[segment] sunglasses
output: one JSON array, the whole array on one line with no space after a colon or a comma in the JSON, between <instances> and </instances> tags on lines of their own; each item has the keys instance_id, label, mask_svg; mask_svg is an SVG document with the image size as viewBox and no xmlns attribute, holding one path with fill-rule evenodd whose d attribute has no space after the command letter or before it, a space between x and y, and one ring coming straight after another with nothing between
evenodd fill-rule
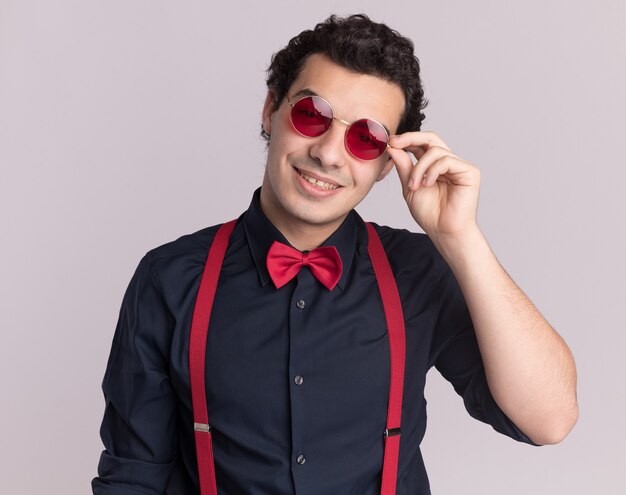
<instances>
[{"instance_id":1,"label":"sunglasses","mask_svg":"<svg viewBox=\"0 0 626 495\"><path fill-rule=\"evenodd\" d=\"M344 141L347 149L351 155L360 160L373 160L381 156L389 146L389 134L382 124L372 119L360 119L351 123L334 117L332 108L329 102L317 95L303 96L292 103L287 95L287 99L291 108L290 116L291 122L296 131L303 136L311 138L317 137L325 133L331 126L335 119L347 126Z\"/></svg>"}]
</instances>

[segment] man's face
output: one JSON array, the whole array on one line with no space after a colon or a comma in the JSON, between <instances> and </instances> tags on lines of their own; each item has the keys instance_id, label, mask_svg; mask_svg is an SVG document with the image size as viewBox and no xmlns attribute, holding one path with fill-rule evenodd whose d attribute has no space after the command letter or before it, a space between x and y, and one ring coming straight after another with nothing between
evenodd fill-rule
<instances>
[{"instance_id":1,"label":"man's face","mask_svg":"<svg viewBox=\"0 0 626 495\"><path fill-rule=\"evenodd\" d=\"M261 193L261 205L268 218L282 231L294 231L305 226L315 226L335 229L341 223L349 211L362 201L377 180L381 179L394 167L387 153L374 160L364 161L353 157L345 147L344 138L347 126L335 119L329 130L314 139L302 136L293 127L290 120L290 106L285 97L278 110L272 106L272 95L268 94L263 112L263 125L266 132L271 135L265 173ZM312 54L305 62L301 72L288 91L289 98L294 102L294 95L304 90L310 91L328 101L332 106L335 117L350 122L363 118L375 119L395 134L404 106L404 97L400 86L377 77L351 72L320 54ZM338 186L330 189L309 183L302 175Z\"/></svg>"}]
</instances>

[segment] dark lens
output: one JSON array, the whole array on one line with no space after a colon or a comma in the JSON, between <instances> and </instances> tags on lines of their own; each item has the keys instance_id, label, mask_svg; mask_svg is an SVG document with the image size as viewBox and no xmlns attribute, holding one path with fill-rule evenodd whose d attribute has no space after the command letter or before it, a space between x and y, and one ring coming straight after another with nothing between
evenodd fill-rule
<instances>
[{"instance_id":1,"label":"dark lens","mask_svg":"<svg viewBox=\"0 0 626 495\"><path fill-rule=\"evenodd\" d=\"M357 158L363 160L372 160L381 156L386 150L388 138L385 128L377 122L367 119L361 119L351 124L346 135L346 146L350 153Z\"/></svg>"},{"instance_id":2,"label":"dark lens","mask_svg":"<svg viewBox=\"0 0 626 495\"><path fill-rule=\"evenodd\" d=\"M301 134L308 137L316 137L326 132L332 123L332 110L329 104L321 98L316 96L310 96L298 100L293 106L291 110L291 120L294 127Z\"/></svg>"}]
</instances>

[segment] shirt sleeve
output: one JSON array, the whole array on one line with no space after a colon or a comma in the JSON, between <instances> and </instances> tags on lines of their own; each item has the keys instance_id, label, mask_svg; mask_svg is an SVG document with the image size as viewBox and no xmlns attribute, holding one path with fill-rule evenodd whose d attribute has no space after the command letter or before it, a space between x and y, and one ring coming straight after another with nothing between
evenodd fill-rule
<instances>
[{"instance_id":1,"label":"shirt sleeve","mask_svg":"<svg viewBox=\"0 0 626 495\"><path fill-rule=\"evenodd\" d=\"M178 454L177 421L177 401L169 378L168 355L174 321L165 304L156 281L149 252L141 260L124 295L102 386L105 399L105 410L100 432L105 449L101 455L98 467L98 476L91 481L94 495L113 495L164 494Z\"/></svg>"},{"instance_id":2,"label":"shirt sleeve","mask_svg":"<svg viewBox=\"0 0 626 495\"><path fill-rule=\"evenodd\" d=\"M538 446L512 422L500 408L490 392L471 316L462 292L452 271L447 266L443 275L434 286L432 293L433 302L439 309L436 318L432 352L435 367L462 398L466 409L473 418L491 425L495 430L514 439L534 446Z\"/></svg>"}]
</instances>

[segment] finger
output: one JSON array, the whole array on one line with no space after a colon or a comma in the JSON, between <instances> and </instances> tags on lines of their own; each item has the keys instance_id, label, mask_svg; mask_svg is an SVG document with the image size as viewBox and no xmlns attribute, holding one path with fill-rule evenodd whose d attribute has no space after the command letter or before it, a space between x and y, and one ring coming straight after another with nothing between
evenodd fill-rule
<instances>
[{"instance_id":1,"label":"finger","mask_svg":"<svg viewBox=\"0 0 626 495\"><path fill-rule=\"evenodd\" d=\"M440 158L427 169L424 175L422 185L428 187L432 185L443 176L450 182L455 185L472 185L473 181L472 176L480 173L479 169L471 164L451 155L446 155Z\"/></svg>"},{"instance_id":2,"label":"finger","mask_svg":"<svg viewBox=\"0 0 626 495\"><path fill-rule=\"evenodd\" d=\"M409 179L414 168L413 162L410 156L404 151L400 149L388 148L388 152L391 158L394 163L400 179L403 189L407 188Z\"/></svg>"},{"instance_id":3,"label":"finger","mask_svg":"<svg viewBox=\"0 0 626 495\"><path fill-rule=\"evenodd\" d=\"M447 150L440 147L435 147L428 150L418 161L412 172L408 182L408 187L412 190L417 190L422 184L423 178L429 168L438 160L445 156L454 156Z\"/></svg>"},{"instance_id":4,"label":"finger","mask_svg":"<svg viewBox=\"0 0 626 495\"><path fill-rule=\"evenodd\" d=\"M427 152L426 148L421 146L418 146L414 147L410 147L411 149L407 148L407 151L411 152L416 158L419 161L423 155Z\"/></svg>"},{"instance_id":5,"label":"finger","mask_svg":"<svg viewBox=\"0 0 626 495\"><path fill-rule=\"evenodd\" d=\"M426 152L428 150L420 146L411 146L404 148L405 149L399 147L397 148L393 147L387 148L389 149L393 149L402 150L413 155L418 161Z\"/></svg>"},{"instance_id":6,"label":"finger","mask_svg":"<svg viewBox=\"0 0 626 495\"><path fill-rule=\"evenodd\" d=\"M406 148L422 146L426 149L437 146L441 147L449 151L451 151L447 144L442 140L440 136L433 132L429 131L416 131L414 132L407 132L399 135L395 135L390 138L390 145L395 148Z\"/></svg>"},{"instance_id":7,"label":"finger","mask_svg":"<svg viewBox=\"0 0 626 495\"><path fill-rule=\"evenodd\" d=\"M391 141L391 139L389 143L391 148L398 149L403 149L404 151L412 153L418 160L428 149L426 146L411 145L403 146L399 146L396 141Z\"/></svg>"}]
</instances>

